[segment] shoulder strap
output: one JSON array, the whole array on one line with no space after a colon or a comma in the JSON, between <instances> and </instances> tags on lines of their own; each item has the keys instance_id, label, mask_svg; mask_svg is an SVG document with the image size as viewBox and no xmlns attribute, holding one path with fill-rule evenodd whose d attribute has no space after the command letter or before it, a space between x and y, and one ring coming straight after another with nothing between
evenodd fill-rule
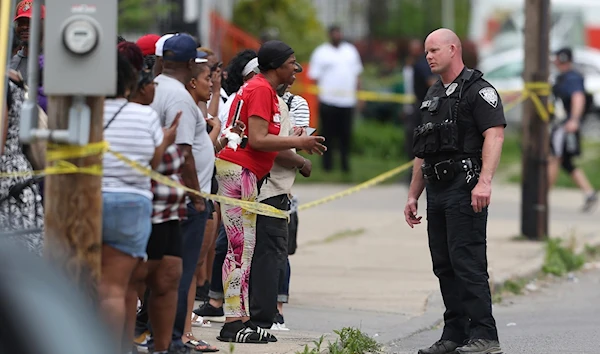
<instances>
[{"instance_id":1,"label":"shoulder strap","mask_svg":"<svg viewBox=\"0 0 600 354\"><path fill-rule=\"evenodd\" d=\"M129 102L127 102L121 106L113 116L107 123L104 127L103 129L106 130L114 120L117 116Z\"/></svg>"},{"instance_id":2,"label":"shoulder strap","mask_svg":"<svg viewBox=\"0 0 600 354\"><path fill-rule=\"evenodd\" d=\"M291 94L286 103L288 107L288 110L291 110L291 105L292 101L295 96L296 95Z\"/></svg>"}]
</instances>

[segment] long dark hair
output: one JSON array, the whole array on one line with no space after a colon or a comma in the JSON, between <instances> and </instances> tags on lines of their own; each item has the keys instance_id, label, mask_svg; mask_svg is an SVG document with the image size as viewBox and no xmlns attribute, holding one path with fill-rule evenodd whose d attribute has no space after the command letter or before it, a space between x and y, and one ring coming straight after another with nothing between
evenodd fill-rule
<instances>
[{"instance_id":1,"label":"long dark hair","mask_svg":"<svg viewBox=\"0 0 600 354\"><path fill-rule=\"evenodd\" d=\"M248 49L240 52L233 58L229 64L226 69L228 75L224 87L228 95L237 92L244 82L243 79L242 72L247 63L256 57L257 57L257 53L252 50Z\"/></svg>"}]
</instances>

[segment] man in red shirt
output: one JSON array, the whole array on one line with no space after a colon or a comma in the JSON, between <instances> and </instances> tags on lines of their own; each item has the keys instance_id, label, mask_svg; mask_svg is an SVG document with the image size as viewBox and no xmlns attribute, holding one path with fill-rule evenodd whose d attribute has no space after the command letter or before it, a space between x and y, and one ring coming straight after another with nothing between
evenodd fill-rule
<instances>
[{"instance_id":1,"label":"man in red shirt","mask_svg":"<svg viewBox=\"0 0 600 354\"><path fill-rule=\"evenodd\" d=\"M260 73L241 87L233 101L227 126L231 126L235 120L240 119L248 128L248 142L246 146L229 146L221 151L216 162L219 194L228 197L252 202L256 201L261 182L271 169L278 151L295 148L321 154L326 150L323 137L300 135L280 137L280 116L277 94L275 88L290 81L296 70L296 60L293 49L281 41L268 41L259 49L258 56ZM249 316L249 283L250 269L256 241L256 215L233 205L222 204L222 217L229 244L229 248L223 267L226 322L220 333L219 340L246 343L263 343L278 340L251 322Z\"/></svg>"}]
</instances>

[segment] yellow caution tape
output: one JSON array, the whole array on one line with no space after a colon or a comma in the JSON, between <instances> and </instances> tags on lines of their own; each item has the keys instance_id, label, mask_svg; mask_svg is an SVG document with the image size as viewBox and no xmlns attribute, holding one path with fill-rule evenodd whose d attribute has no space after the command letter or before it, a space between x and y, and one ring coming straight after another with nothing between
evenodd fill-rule
<instances>
[{"instance_id":1,"label":"yellow caution tape","mask_svg":"<svg viewBox=\"0 0 600 354\"><path fill-rule=\"evenodd\" d=\"M414 159L404 164L360 184L350 188L343 191L321 199L301 205L298 208L299 211L304 210L342 198L362 190L373 186L383 182L408 169L413 165Z\"/></svg>"},{"instance_id":2,"label":"yellow caution tape","mask_svg":"<svg viewBox=\"0 0 600 354\"><path fill-rule=\"evenodd\" d=\"M150 169L144 167L134 161L127 158L119 153L109 149L108 152L120 160L141 173L160 183L174 188L178 188L190 193L221 203L240 207L250 212L258 214L277 218L288 219L289 217L289 213L278 209L263 203L252 202L205 193L192 189L180 184L161 174Z\"/></svg>"},{"instance_id":3,"label":"yellow caution tape","mask_svg":"<svg viewBox=\"0 0 600 354\"><path fill-rule=\"evenodd\" d=\"M279 218L289 219L289 212L282 211L271 206L261 203L245 201L197 191L180 184L161 174L145 167L115 151L110 150L106 141L80 146L50 144L47 153L47 160L56 162L42 171L30 171L15 173L0 173L0 178L19 176L27 177L32 176L82 173L98 176L102 176L102 165L79 167L64 160L104 154L108 152L132 168L158 182L214 201L236 206L257 214ZM362 183L343 191L321 199L301 205L297 210L306 210L347 196L381 183L403 172L412 166L413 160ZM506 106L505 111L512 109L527 99L531 99L541 119L547 122L554 107L550 104L546 109L539 96L547 96L550 92L550 84L543 82L531 82L525 84L525 89L520 97ZM414 98L409 95L393 94L383 94L374 92L362 91L363 97L380 101L393 100L399 103L411 103Z\"/></svg>"},{"instance_id":4,"label":"yellow caution tape","mask_svg":"<svg viewBox=\"0 0 600 354\"><path fill-rule=\"evenodd\" d=\"M46 156L47 161L55 161L59 160L79 158L103 154L108 150L109 144L105 141L101 141L103 142L98 142L89 144L84 146L68 145L49 144Z\"/></svg>"}]
</instances>

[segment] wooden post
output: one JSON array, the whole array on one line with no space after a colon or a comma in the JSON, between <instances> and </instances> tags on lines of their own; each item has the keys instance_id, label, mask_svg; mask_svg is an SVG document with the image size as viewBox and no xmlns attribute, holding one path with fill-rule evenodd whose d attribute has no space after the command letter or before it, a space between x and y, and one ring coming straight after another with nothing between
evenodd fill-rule
<instances>
[{"instance_id":1,"label":"wooden post","mask_svg":"<svg viewBox=\"0 0 600 354\"><path fill-rule=\"evenodd\" d=\"M544 121L537 112L531 98L524 103L522 123L523 127L522 203L521 228L523 235L532 240L544 240L548 235L548 184L547 163L549 148L548 123ZM530 82L547 82L549 73L549 34L550 0L527 0L526 4L525 37L524 58L525 62L523 79L525 83ZM547 97L540 96L542 103L547 107Z\"/></svg>"},{"instance_id":2,"label":"wooden post","mask_svg":"<svg viewBox=\"0 0 600 354\"><path fill-rule=\"evenodd\" d=\"M63 267L68 277L83 289L92 301L97 298L97 285L100 277L101 263L102 200L101 187L101 177L87 174L65 174L45 177L45 254L50 260ZM49 129L67 129L69 108L71 107L72 97L66 96L50 96L48 103L48 121ZM85 100L91 111L90 143L99 142L103 140L103 97L89 97ZM81 158L67 160L77 166L88 166L102 164L102 155Z\"/></svg>"}]
</instances>

